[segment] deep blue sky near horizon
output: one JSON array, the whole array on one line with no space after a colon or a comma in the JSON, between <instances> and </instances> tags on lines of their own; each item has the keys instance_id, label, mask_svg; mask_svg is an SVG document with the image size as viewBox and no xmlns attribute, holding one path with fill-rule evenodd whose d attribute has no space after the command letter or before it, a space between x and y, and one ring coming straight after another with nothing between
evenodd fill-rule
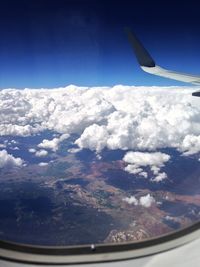
<instances>
[{"instance_id":1,"label":"deep blue sky near horizon","mask_svg":"<svg viewBox=\"0 0 200 267\"><path fill-rule=\"evenodd\" d=\"M51 88L73 84L81 86L110 86L118 84L131 85L188 85L174 81L149 75L143 72L139 67L123 29L127 26L131 27L144 44L159 65L174 70L200 74L200 18L199 14L200 4L196 1L166 1L139 1L95 0L23 0L15 1L7 0L0 2L0 88L36 88L47 87Z\"/></svg>"}]
</instances>

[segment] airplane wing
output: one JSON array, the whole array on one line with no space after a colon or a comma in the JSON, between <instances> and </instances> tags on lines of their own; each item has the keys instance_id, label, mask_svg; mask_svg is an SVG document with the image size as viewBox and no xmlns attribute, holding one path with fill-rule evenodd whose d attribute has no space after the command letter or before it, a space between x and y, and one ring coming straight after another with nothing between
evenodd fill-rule
<instances>
[{"instance_id":1,"label":"airplane wing","mask_svg":"<svg viewBox=\"0 0 200 267\"><path fill-rule=\"evenodd\" d=\"M190 83L197 85L200 85L200 75L195 75L177 72L165 69L157 65L151 56L134 34L133 34L129 28L126 28L126 32L127 32L130 43L132 46L138 61L142 70L151 74L167 78L172 79L183 82ZM191 95L200 97L200 91L196 91Z\"/></svg>"}]
</instances>

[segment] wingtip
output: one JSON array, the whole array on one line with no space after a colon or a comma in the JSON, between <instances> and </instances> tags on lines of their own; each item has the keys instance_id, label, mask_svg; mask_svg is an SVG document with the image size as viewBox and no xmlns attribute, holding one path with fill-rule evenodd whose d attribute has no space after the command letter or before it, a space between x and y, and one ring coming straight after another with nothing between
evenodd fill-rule
<instances>
[{"instance_id":1,"label":"wingtip","mask_svg":"<svg viewBox=\"0 0 200 267\"><path fill-rule=\"evenodd\" d=\"M155 67L155 62L151 56L148 52L143 46L142 44L138 39L134 33L133 33L129 27L125 27L124 30L125 32L128 36L129 41L131 45L132 46L135 53L137 59L140 65L140 66L147 67Z\"/></svg>"},{"instance_id":2,"label":"wingtip","mask_svg":"<svg viewBox=\"0 0 200 267\"><path fill-rule=\"evenodd\" d=\"M193 91L192 96L200 97L200 91L195 91L197 92L194 92Z\"/></svg>"}]
</instances>

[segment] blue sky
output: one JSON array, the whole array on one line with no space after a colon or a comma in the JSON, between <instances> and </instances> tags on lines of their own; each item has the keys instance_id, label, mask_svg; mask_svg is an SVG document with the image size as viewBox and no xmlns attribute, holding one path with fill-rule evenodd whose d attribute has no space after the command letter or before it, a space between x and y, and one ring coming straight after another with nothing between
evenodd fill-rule
<instances>
[{"instance_id":1,"label":"blue sky","mask_svg":"<svg viewBox=\"0 0 200 267\"><path fill-rule=\"evenodd\" d=\"M159 65L172 69L196 74L200 73L200 20L199 13L200 5L193 0L182 3L169 1L166 3L154 1L150 3L143 1L138 2L125 0L121 1L113 0L64 0L50 1L45 0L13 1L9 0L0 2L0 88L7 88L11 87L18 88L32 87L36 88L65 86L71 84L82 86L97 86L121 84L130 85L180 85L185 84L153 76L145 73L139 68L126 36L123 30L125 26L131 27L136 33Z\"/></svg>"}]
</instances>

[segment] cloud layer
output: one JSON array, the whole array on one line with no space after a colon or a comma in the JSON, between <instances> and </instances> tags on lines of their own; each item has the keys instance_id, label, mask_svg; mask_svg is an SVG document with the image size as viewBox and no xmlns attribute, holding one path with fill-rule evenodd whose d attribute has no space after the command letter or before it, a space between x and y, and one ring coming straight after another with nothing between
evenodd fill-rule
<instances>
[{"instance_id":1,"label":"cloud layer","mask_svg":"<svg viewBox=\"0 0 200 267\"><path fill-rule=\"evenodd\" d=\"M105 148L112 149L118 149L148 152L154 152L159 149L166 148L174 148L178 150L186 156L195 154L200 152L200 110L199 99L191 96L195 88L183 87L185 88L171 87L145 87L123 86L119 85L111 88L105 87L96 88L78 87L72 85L65 88L53 89L27 89L23 90L7 89L0 91L0 135L27 136L47 130L58 132L61 136L50 140L45 139L38 145L38 149L57 151L60 142L67 138L72 134L76 134L78 137L75 143L80 149L84 148L88 148L99 153ZM149 166L156 177L157 182L166 178L166 174L160 172L160 169L167 160L162 160L167 155L155 154L144 155L134 154L134 161L129 163L125 170L134 173L140 173L141 176L147 176L143 170L145 166ZM135 162L136 159L141 162ZM126 154L125 161L127 162Z\"/></svg>"}]
</instances>

